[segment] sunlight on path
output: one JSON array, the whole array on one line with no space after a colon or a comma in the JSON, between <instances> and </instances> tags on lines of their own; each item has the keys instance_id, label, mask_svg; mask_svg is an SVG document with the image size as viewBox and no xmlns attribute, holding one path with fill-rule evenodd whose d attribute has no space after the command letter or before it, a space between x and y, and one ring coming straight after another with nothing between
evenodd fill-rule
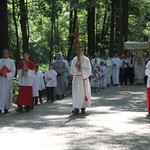
<instances>
[{"instance_id":1,"label":"sunlight on path","mask_svg":"<svg viewBox=\"0 0 150 150\"><path fill-rule=\"evenodd\" d=\"M0 117L0 135L1 147L6 150L24 150L28 149L37 150L150 150L150 120L145 118L146 114L145 101L144 102L145 96L144 86L139 89L133 86L134 90L125 87L116 89L113 88L106 91L101 91L104 93L96 93L92 98L92 107L87 109L87 115L72 116L71 111L72 102L70 97L63 100L57 101L52 104L48 103L41 105L35 107L35 110L27 114L20 114L14 113L6 115L2 114Z\"/></svg>"}]
</instances>

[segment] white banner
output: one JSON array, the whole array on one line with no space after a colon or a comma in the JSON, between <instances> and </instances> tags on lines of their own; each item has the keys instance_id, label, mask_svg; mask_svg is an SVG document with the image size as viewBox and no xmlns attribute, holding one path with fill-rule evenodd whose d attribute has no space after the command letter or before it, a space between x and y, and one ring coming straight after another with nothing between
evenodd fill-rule
<instances>
[{"instance_id":1,"label":"white banner","mask_svg":"<svg viewBox=\"0 0 150 150\"><path fill-rule=\"evenodd\" d=\"M124 49L127 50L148 50L149 48L149 44L150 46L149 42L128 42L130 41L124 43Z\"/></svg>"}]
</instances>

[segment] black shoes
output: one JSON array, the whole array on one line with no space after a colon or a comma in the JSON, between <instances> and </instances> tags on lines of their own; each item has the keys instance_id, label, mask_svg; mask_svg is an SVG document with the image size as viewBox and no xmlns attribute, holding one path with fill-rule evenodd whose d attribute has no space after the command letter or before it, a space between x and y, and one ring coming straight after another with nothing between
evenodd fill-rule
<instances>
[{"instance_id":1,"label":"black shoes","mask_svg":"<svg viewBox=\"0 0 150 150\"><path fill-rule=\"evenodd\" d=\"M33 110L34 108L34 104L30 106L26 106L25 109L26 110L26 109L29 110ZM27 111L27 113L28 112L30 111Z\"/></svg>"},{"instance_id":2,"label":"black shoes","mask_svg":"<svg viewBox=\"0 0 150 150\"><path fill-rule=\"evenodd\" d=\"M44 103L43 102L41 98L40 100L40 104Z\"/></svg>"},{"instance_id":3,"label":"black shoes","mask_svg":"<svg viewBox=\"0 0 150 150\"><path fill-rule=\"evenodd\" d=\"M9 113L8 109L4 109L4 113Z\"/></svg>"},{"instance_id":4,"label":"black shoes","mask_svg":"<svg viewBox=\"0 0 150 150\"><path fill-rule=\"evenodd\" d=\"M37 105L38 104L38 100L35 100L34 105Z\"/></svg>"},{"instance_id":5,"label":"black shoes","mask_svg":"<svg viewBox=\"0 0 150 150\"><path fill-rule=\"evenodd\" d=\"M37 105L38 103L38 99L36 99L34 105ZM42 99L39 99L41 105L43 103Z\"/></svg>"},{"instance_id":6,"label":"black shoes","mask_svg":"<svg viewBox=\"0 0 150 150\"><path fill-rule=\"evenodd\" d=\"M150 119L150 112L149 112L146 117L148 119Z\"/></svg>"},{"instance_id":7,"label":"black shoes","mask_svg":"<svg viewBox=\"0 0 150 150\"><path fill-rule=\"evenodd\" d=\"M17 107L16 112L21 113L23 112L23 109L22 108L18 108Z\"/></svg>"},{"instance_id":8,"label":"black shoes","mask_svg":"<svg viewBox=\"0 0 150 150\"><path fill-rule=\"evenodd\" d=\"M85 109L86 108L81 108L81 112L82 114L86 114Z\"/></svg>"},{"instance_id":9,"label":"black shoes","mask_svg":"<svg viewBox=\"0 0 150 150\"><path fill-rule=\"evenodd\" d=\"M22 106L18 106L18 109L17 107L16 112L21 113L23 112L23 107ZM30 112L31 108L31 106L26 106L24 108L25 112ZM34 108L34 105L32 105L33 108L32 109Z\"/></svg>"},{"instance_id":10,"label":"black shoes","mask_svg":"<svg viewBox=\"0 0 150 150\"><path fill-rule=\"evenodd\" d=\"M76 109L72 110L72 113L76 115L80 114L79 113L79 109L78 108L74 108ZM85 109L86 108L81 108L81 114L86 114Z\"/></svg>"},{"instance_id":11,"label":"black shoes","mask_svg":"<svg viewBox=\"0 0 150 150\"><path fill-rule=\"evenodd\" d=\"M4 109L4 113L6 114L9 113L8 109ZM0 110L0 113L2 113L2 110Z\"/></svg>"},{"instance_id":12,"label":"black shoes","mask_svg":"<svg viewBox=\"0 0 150 150\"><path fill-rule=\"evenodd\" d=\"M80 114L79 113L79 109L75 108L75 110L72 110L72 113L76 115Z\"/></svg>"},{"instance_id":13,"label":"black shoes","mask_svg":"<svg viewBox=\"0 0 150 150\"><path fill-rule=\"evenodd\" d=\"M25 112L31 112L29 111L34 109L34 105L30 105L32 106L25 106Z\"/></svg>"},{"instance_id":14,"label":"black shoes","mask_svg":"<svg viewBox=\"0 0 150 150\"><path fill-rule=\"evenodd\" d=\"M30 112L30 109L31 111L34 107L34 105L31 106L33 107L29 106L25 106L24 108L25 112ZM18 109L17 107L16 112L21 113L23 112L23 107L22 106L18 106Z\"/></svg>"}]
</instances>

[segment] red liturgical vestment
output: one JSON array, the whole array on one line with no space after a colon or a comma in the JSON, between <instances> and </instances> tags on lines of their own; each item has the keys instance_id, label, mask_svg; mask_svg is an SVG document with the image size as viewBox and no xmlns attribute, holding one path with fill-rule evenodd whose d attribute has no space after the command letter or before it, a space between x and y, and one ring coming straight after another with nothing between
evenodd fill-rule
<instances>
[{"instance_id":1,"label":"red liturgical vestment","mask_svg":"<svg viewBox=\"0 0 150 150\"><path fill-rule=\"evenodd\" d=\"M18 105L23 105L28 106L32 105L33 101L33 94L34 78L34 72L35 66L33 62L32 61L28 61L26 62L27 68L27 72L26 70L25 74L21 74L23 73L23 65L24 61L21 61L18 65L18 74L17 72L18 76L19 88L19 93L16 103Z\"/></svg>"}]
</instances>

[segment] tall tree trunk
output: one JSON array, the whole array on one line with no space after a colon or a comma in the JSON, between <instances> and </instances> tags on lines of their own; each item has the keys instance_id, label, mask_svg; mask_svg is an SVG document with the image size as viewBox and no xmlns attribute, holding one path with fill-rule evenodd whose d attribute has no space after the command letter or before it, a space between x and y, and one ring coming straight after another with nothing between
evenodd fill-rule
<instances>
[{"instance_id":1,"label":"tall tree trunk","mask_svg":"<svg viewBox=\"0 0 150 150\"><path fill-rule=\"evenodd\" d=\"M54 28L54 25L52 21L51 26L51 36L50 49L50 62L52 62L54 52L53 48L54 34L54 30L53 32Z\"/></svg>"},{"instance_id":2,"label":"tall tree trunk","mask_svg":"<svg viewBox=\"0 0 150 150\"><path fill-rule=\"evenodd\" d=\"M71 8L71 3L70 6L70 10L69 21L70 19L69 24L69 30L68 43L68 47L67 60L70 61L71 59L72 52L71 54L72 50L73 40L73 36L69 36L71 35L69 34L73 32L72 28L73 30L73 20L72 22L73 18L73 12Z\"/></svg>"},{"instance_id":3,"label":"tall tree trunk","mask_svg":"<svg viewBox=\"0 0 150 150\"><path fill-rule=\"evenodd\" d=\"M51 6L52 4L52 9L51 22L51 26L52 24L51 29L51 41L50 48L51 46L50 51L50 62L52 62L54 51L54 0L52 0Z\"/></svg>"},{"instance_id":4,"label":"tall tree trunk","mask_svg":"<svg viewBox=\"0 0 150 150\"><path fill-rule=\"evenodd\" d=\"M15 56L16 60L16 64L18 64L20 58L19 45L19 41L18 30L16 17L15 10L15 4L14 0L12 1L13 13L13 17L14 23L16 34L16 51Z\"/></svg>"},{"instance_id":5,"label":"tall tree trunk","mask_svg":"<svg viewBox=\"0 0 150 150\"><path fill-rule=\"evenodd\" d=\"M106 25L107 21L106 23L107 19L107 10L105 10L103 21L103 23L101 35L101 44L103 45L106 39L106 31L105 33L106 29ZM103 57L105 54L105 50L106 49L102 48L100 53Z\"/></svg>"},{"instance_id":6,"label":"tall tree trunk","mask_svg":"<svg viewBox=\"0 0 150 150\"><path fill-rule=\"evenodd\" d=\"M8 24L7 9L7 0L0 0L0 59L2 56L2 52L4 48L8 48Z\"/></svg>"},{"instance_id":7,"label":"tall tree trunk","mask_svg":"<svg viewBox=\"0 0 150 150\"><path fill-rule=\"evenodd\" d=\"M111 7L111 17L110 30L110 45L109 52L110 50L109 55L112 56L113 56L114 50L114 28L115 14L115 0L112 0Z\"/></svg>"},{"instance_id":8,"label":"tall tree trunk","mask_svg":"<svg viewBox=\"0 0 150 150\"><path fill-rule=\"evenodd\" d=\"M29 39L30 33L29 35L30 31L29 33L29 27L28 14L28 5L27 1L29 0L26 0L25 6L26 10L26 14L25 12L26 18L27 30L27 36L28 46L29 44Z\"/></svg>"},{"instance_id":9,"label":"tall tree trunk","mask_svg":"<svg viewBox=\"0 0 150 150\"><path fill-rule=\"evenodd\" d=\"M124 41L128 41L128 17L129 5L128 7L129 0L122 0L123 4L123 7L122 12L123 10L122 15L122 23L123 33Z\"/></svg>"},{"instance_id":10,"label":"tall tree trunk","mask_svg":"<svg viewBox=\"0 0 150 150\"><path fill-rule=\"evenodd\" d=\"M57 45L59 50L63 51L63 46L60 46L60 42L59 29L59 20L58 15L57 13L57 17L56 20L57 18L56 23L56 45Z\"/></svg>"},{"instance_id":11,"label":"tall tree trunk","mask_svg":"<svg viewBox=\"0 0 150 150\"><path fill-rule=\"evenodd\" d=\"M69 62L76 54L75 47L75 43L74 45L75 40L74 36L71 36L71 33L75 33L75 30L78 25L77 24L78 17L77 16L77 6L74 10L73 12L72 9L73 3L71 3L70 6L70 16L69 20L70 18L69 31L69 41L68 46L69 44L68 57L67 56ZM79 0L76 1L76 7L78 4Z\"/></svg>"},{"instance_id":12,"label":"tall tree trunk","mask_svg":"<svg viewBox=\"0 0 150 150\"><path fill-rule=\"evenodd\" d=\"M116 45L115 46L117 50L118 53L122 53L123 51L123 40L122 25L122 0L116 0L116 17L115 15L116 19L116 26L115 30L116 28L115 33L115 43Z\"/></svg>"},{"instance_id":13,"label":"tall tree trunk","mask_svg":"<svg viewBox=\"0 0 150 150\"><path fill-rule=\"evenodd\" d=\"M20 15L20 21L22 34L22 38L23 42L22 40L22 45L23 51L29 51L29 41L27 27L27 11L26 7L25 2L24 0L20 0L20 13L21 17Z\"/></svg>"},{"instance_id":14,"label":"tall tree trunk","mask_svg":"<svg viewBox=\"0 0 150 150\"><path fill-rule=\"evenodd\" d=\"M89 4L87 9L88 11L87 23L88 37L88 55L93 56L94 56L94 54L96 51L96 45L95 40L96 42L95 37L95 9L94 2L93 0L89 0Z\"/></svg>"}]
</instances>

